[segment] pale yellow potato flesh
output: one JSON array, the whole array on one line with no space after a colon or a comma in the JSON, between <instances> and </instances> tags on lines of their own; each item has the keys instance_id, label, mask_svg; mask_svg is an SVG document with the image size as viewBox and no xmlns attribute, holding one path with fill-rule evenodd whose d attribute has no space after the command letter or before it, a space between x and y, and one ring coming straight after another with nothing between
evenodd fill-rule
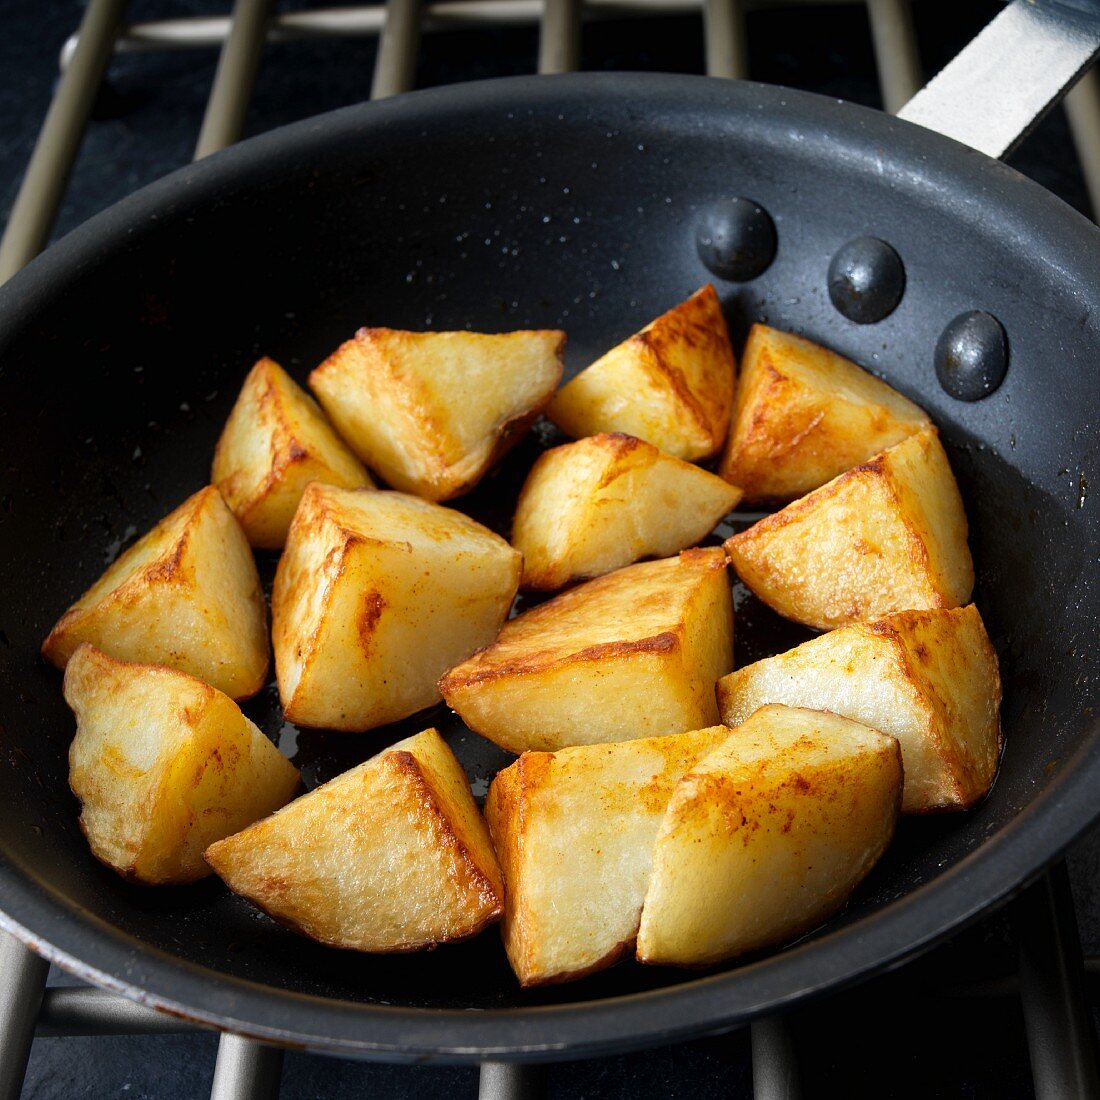
<instances>
[{"instance_id":1,"label":"pale yellow potato flesh","mask_svg":"<svg viewBox=\"0 0 1100 1100\"><path fill-rule=\"evenodd\" d=\"M437 680L446 669L495 639L518 589L522 557L503 539L462 514L413 496L387 491L350 491L314 482L308 487L297 510L276 575L273 597L273 636L279 691L287 717L297 724L357 732L399 720L441 700Z\"/></svg>"},{"instance_id":2,"label":"pale yellow potato flesh","mask_svg":"<svg viewBox=\"0 0 1100 1100\"><path fill-rule=\"evenodd\" d=\"M524 555L523 587L536 590L555 590L572 581L600 576L643 558L670 556L701 541L739 503L740 491L722 479L631 436L613 433L597 435L549 450L537 459L521 491L512 528L512 543Z\"/></svg>"},{"instance_id":3,"label":"pale yellow potato flesh","mask_svg":"<svg viewBox=\"0 0 1100 1100\"><path fill-rule=\"evenodd\" d=\"M650 872L654 842L667 802L681 776L730 734L722 726L677 735L563 749L555 753L527 753L495 777L486 802L486 814L505 877L504 943L511 965L523 986L573 980L610 965L632 950Z\"/></svg>"},{"instance_id":4,"label":"pale yellow potato flesh","mask_svg":"<svg viewBox=\"0 0 1100 1100\"><path fill-rule=\"evenodd\" d=\"M121 555L86 593L63 615L42 645L43 656L62 669L78 646L86 642L121 660L165 666L191 674L237 700L256 694L265 682L269 659L266 612L260 581L247 539L216 488L209 486L197 492Z\"/></svg>"},{"instance_id":5,"label":"pale yellow potato flesh","mask_svg":"<svg viewBox=\"0 0 1100 1100\"><path fill-rule=\"evenodd\" d=\"M644 900L637 940L637 959L652 964L702 966L786 941L816 927L840 909L885 850L895 830L901 794L902 764L896 739L836 715L771 705L757 711L685 775L672 794L654 844L652 874Z\"/></svg>"},{"instance_id":6,"label":"pale yellow potato flesh","mask_svg":"<svg viewBox=\"0 0 1100 1100\"><path fill-rule=\"evenodd\" d=\"M281 550L294 512L307 485L315 480L351 489L371 487L373 482L359 460L340 439L315 402L278 364L266 356L257 362L247 376L215 450L211 479L236 517L253 547Z\"/></svg>"},{"instance_id":7,"label":"pale yellow potato flesh","mask_svg":"<svg viewBox=\"0 0 1100 1100\"><path fill-rule=\"evenodd\" d=\"M888 385L844 357L809 340L757 323L752 326L741 360L730 435L719 466L720 475L743 490L747 500L754 502L788 502L809 492L932 423L924 411Z\"/></svg>"},{"instance_id":8,"label":"pale yellow potato flesh","mask_svg":"<svg viewBox=\"0 0 1100 1100\"><path fill-rule=\"evenodd\" d=\"M503 905L502 877L487 829L460 765L435 729L430 729L402 741L303 796L270 817L208 848L205 858L229 887L293 930L330 946L375 953L408 952L470 937L500 917Z\"/></svg>"},{"instance_id":9,"label":"pale yellow potato flesh","mask_svg":"<svg viewBox=\"0 0 1100 1100\"><path fill-rule=\"evenodd\" d=\"M677 557L631 565L572 589L506 623L494 643L448 671L439 684L445 699L472 729L510 751L555 750L568 746L675 734L717 723L714 682L733 668L734 609L722 550L714 548L686 550Z\"/></svg>"},{"instance_id":10,"label":"pale yellow potato flesh","mask_svg":"<svg viewBox=\"0 0 1100 1100\"><path fill-rule=\"evenodd\" d=\"M392 487L439 502L466 493L524 435L550 399L561 378L565 334L554 329L492 334L465 332L408 332L382 328L363 328L310 374L310 384L334 425L356 454Z\"/></svg>"},{"instance_id":11,"label":"pale yellow potato flesh","mask_svg":"<svg viewBox=\"0 0 1100 1100\"><path fill-rule=\"evenodd\" d=\"M967 521L957 484L935 429L924 429L726 541L725 548L740 578L760 598L781 615L822 631L902 610L958 607L969 600L975 576L967 539Z\"/></svg>"},{"instance_id":12,"label":"pale yellow potato flesh","mask_svg":"<svg viewBox=\"0 0 1100 1100\"><path fill-rule=\"evenodd\" d=\"M905 766L904 812L966 809L986 795L996 774L1002 741L1000 721L1001 686L997 657L975 605L958 609L898 612L873 622L839 628L787 652L741 668L718 682L719 709L727 725L738 725L763 704L778 703L831 711L893 735L900 742Z\"/></svg>"},{"instance_id":13,"label":"pale yellow potato flesh","mask_svg":"<svg viewBox=\"0 0 1100 1100\"><path fill-rule=\"evenodd\" d=\"M77 718L77 731L69 752L70 785L82 805L80 824L96 857L124 876L148 884L187 883L211 873L202 855L208 845L246 826L285 804L298 786L298 772L229 697L189 675L169 668L122 662L84 644L72 656L65 670L64 695Z\"/></svg>"},{"instance_id":14,"label":"pale yellow potato flesh","mask_svg":"<svg viewBox=\"0 0 1100 1100\"><path fill-rule=\"evenodd\" d=\"M727 438L734 395L736 364L721 306L713 286L709 284L598 359L560 389L547 409L547 417L574 439L605 432L623 432L647 441L669 454L692 462L715 456Z\"/></svg>"}]
</instances>

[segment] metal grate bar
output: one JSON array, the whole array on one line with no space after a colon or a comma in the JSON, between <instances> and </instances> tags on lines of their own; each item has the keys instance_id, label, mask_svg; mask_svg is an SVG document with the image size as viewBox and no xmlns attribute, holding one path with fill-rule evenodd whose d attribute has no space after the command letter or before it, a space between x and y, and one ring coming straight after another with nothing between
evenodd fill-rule
<instances>
[{"instance_id":1,"label":"metal grate bar","mask_svg":"<svg viewBox=\"0 0 1100 1100\"><path fill-rule=\"evenodd\" d=\"M71 63L57 87L10 215L0 247L0 282L7 280L36 255L44 247L56 218L99 86L113 52L114 44L126 6L126 0L91 0L81 23L78 46L74 49Z\"/></svg>"},{"instance_id":2,"label":"metal grate bar","mask_svg":"<svg viewBox=\"0 0 1100 1100\"><path fill-rule=\"evenodd\" d=\"M735 79L745 78L748 73L748 49L744 18L744 0L704 0L704 14L705 62L707 76Z\"/></svg>"},{"instance_id":3,"label":"metal grate bar","mask_svg":"<svg viewBox=\"0 0 1100 1100\"><path fill-rule=\"evenodd\" d=\"M21 1090L49 964L8 933L0 932L0 1100L18 1100Z\"/></svg>"},{"instance_id":4,"label":"metal grate bar","mask_svg":"<svg viewBox=\"0 0 1100 1100\"><path fill-rule=\"evenodd\" d=\"M541 22L538 65L538 73L549 74L575 71L579 68L581 43L580 34L582 5L581 0L545 0Z\"/></svg>"},{"instance_id":5,"label":"metal grate bar","mask_svg":"<svg viewBox=\"0 0 1100 1100\"><path fill-rule=\"evenodd\" d=\"M918 54L910 0L866 0L880 88L885 109L891 113L897 113L920 89L922 82L922 71Z\"/></svg>"},{"instance_id":6,"label":"metal grate bar","mask_svg":"<svg viewBox=\"0 0 1100 1100\"><path fill-rule=\"evenodd\" d=\"M267 29L270 42L320 37L369 36L378 34L385 22L386 10L381 4L274 13ZM203 16L137 22L122 29L116 45L120 52L219 46L227 37L231 23L229 17ZM474 25L538 24L543 10L542 0L438 0L423 7L423 30L438 30ZM642 16L683 13L700 10L705 0L591 0L584 4L583 18ZM61 68L68 66L78 37L74 35L65 43L60 56ZM738 0L744 11L767 6L768 0ZM814 4L822 0L786 0L789 6ZM837 0L843 3L866 2L862 0Z\"/></svg>"},{"instance_id":7,"label":"metal grate bar","mask_svg":"<svg viewBox=\"0 0 1100 1100\"><path fill-rule=\"evenodd\" d=\"M798 1100L801 1096L801 1086L796 1053L787 1024L781 1016L773 1016L751 1024L752 1065L754 1100Z\"/></svg>"},{"instance_id":8,"label":"metal grate bar","mask_svg":"<svg viewBox=\"0 0 1100 1100\"><path fill-rule=\"evenodd\" d=\"M283 1050L226 1032L220 1038L210 1096L212 1100L274 1100L279 1094L283 1060Z\"/></svg>"},{"instance_id":9,"label":"metal grate bar","mask_svg":"<svg viewBox=\"0 0 1100 1100\"><path fill-rule=\"evenodd\" d=\"M481 1064L479 1080L478 1100L539 1100L546 1095L544 1070L542 1066L513 1063L487 1062Z\"/></svg>"},{"instance_id":10,"label":"metal grate bar","mask_svg":"<svg viewBox=\"0 0 1100 1100\"><path fill-rule=\"evenodd\" d=\"M1015 901L1013 917L1019 941L1020 987L1036 1100L1100 1096L1100 1075L1097 1068L1096 1032L1083 990L1084 965L1066 864L1061 861Z\"/></svg>"},{"instance_id":11,"label":"metal grate bar","mask_svg":"<svg viewBox=\"0 0 1100 1100\"><path fill-rule=\"evenodd\" d=\"M1077 150L1090 199L1094 220L1100 219L1100 71L1094 67L1082 77L1078 83L1066 96L1064 105Z\"/></svg>"},{"instance_id":12,"label":"metal grate bar","mask_svg":"<svg viewBox=\"0 0 1100 1100\"><path fill-rule=\"evenodd\" d=\"M266 39L266 29L274 0L236 0L229 33L223 46L194 155L196 160L222 149L236 141L241 134Z\"/></svg>"},{"instance_id":13,"label":"metal grate bar","mask_svg":"<svg viewBox=\"0 0 1100 1100\"><path fill-rule=\"evenodd\" d=\"M422 0L388 0L384 25L382 29L371 90L371 99L383 98L409 90L413 86L421 31Z\"/></svg>"},{"instance_id":14,"label":"metal grate bar","mask_svg":"<svg viewBox=\"0 0 1100 1100\"><path fill-rule=\"evenodd\" d=\"M192 1032L198 1029L198 1024L160 1012L146 1005L139 1004L113 992L92 987L79 986L47 989L43 997L35 1036L42 1037L176 1033Z\"/></svg>"}]
</instances>

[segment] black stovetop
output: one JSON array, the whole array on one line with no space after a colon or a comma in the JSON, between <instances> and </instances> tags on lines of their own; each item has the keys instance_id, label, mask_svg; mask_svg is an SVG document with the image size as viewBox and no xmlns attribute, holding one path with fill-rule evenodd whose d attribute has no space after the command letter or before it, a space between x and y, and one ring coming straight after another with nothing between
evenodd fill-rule
<instances>
[{"instance_id":1,"label":"black stovetop","mask_svg":"<svg viewBox=\"0 0 1100 1100\"><path fill-rule=\"evenodd\" d=\"M1012 972L1016 960L1007 916L996 914L919 961L859 988L798 1010L790 1018L806 1097L897 1098L971 1097L1006 1100L1033 1095L1021 1011L1015 995L975 998L958 984ZM187 162L191 154L216 62L216 51L205 49L116 56L57 225L62 233L136 188ZM188 1100L209 1095L217 1036L195 1035L38 1039L33 1048L23 1096L36 1100L117 1097ZM867 14L859 3L754 10L748 20L751 77L879 106ZM83 5L73 0L4 0L0 13L0 218L5 219L56 80L58 48L78 23ZM547 1067L546 1084L550 1097L750 1097L752 1090L749 1034L745 1031L624 1056ZM250 134L368 97L375 50L374 39L278 43L268 47L245 130ZM289 1051L280 1095L285 1100L320 1097L476 1095L477 1070L463 1067L404 1067L357 1063ZM591 24L584 32L583 68L699 72L703 65L701 19L684 15ZM428 33L422 42L418 86L533 71L538 39L534 28ZM1011 162L1082 211L1089 207L1063 114L1057 110L1038 129ZM997 10L998 4L925 1L914 5L922 59L929 73L939 67ZM1085 953L1100 950L1100 840L1100 833L1080 842L1069 861ZM132 0L129 19L226 13L230 0ZM278 6L299 9L322 5L296 0Z\"/></svg>"}]
</instances>

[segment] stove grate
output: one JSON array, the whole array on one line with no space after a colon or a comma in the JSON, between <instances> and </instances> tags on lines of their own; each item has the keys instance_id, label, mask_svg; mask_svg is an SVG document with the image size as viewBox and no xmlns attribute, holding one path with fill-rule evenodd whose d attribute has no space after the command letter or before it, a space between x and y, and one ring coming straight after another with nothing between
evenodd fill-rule
<instances>
[{"instance_id":1,"label":"stove grate","mask_svg":"<svg viewBox=\"0 0 1100 1100\"><path fill-rule=\"evenodd\" d=\"M265 42L324 36L380 36L370 97L380 98L411 89L421 33L480 24L539 24L538 72L551 73L577 69L584 20L702 11L707 74L734 79L747 73L744 14L762 0L443 0L387 0L387 4L276 13L273 0L236 0L231 15L123 24L127 0L90 0L78 32L65 44L60 59L62 74L0 244L0 282L10 277L46 246L100 85L115 51L220 47L219 60L195 150L196 160L229 145L240 136ZM1082 977L1100 972L1100 960L1083 961L1066 866L1060 863L1022 893L1012 908L1020 959L1016 978L950 992L1021 997L1036 1097L1040 1100L1100 1096L1095 1031ZM49 964L14 936L0 930L0 1100L18 1100L33 1037L184 1032L198 1026L105 990L88 987L45 988ZM866 0L883 101L894 112L918 89L921 76L908 0ZM211 1100L258 1100L278 1096L283 1050L226 1032L220 1037ZM751 1024L755 1100L796 1100L801 1095L798 1062L789 1029L780 1015ZM1100 210L1100 77L1093 71L1067 96L1067 110L1095 208ZM539 1068L498 1062L482 1064L479 1093L482 1100L517 1100L539 1094Z\"/></svg>"}]
</instances>

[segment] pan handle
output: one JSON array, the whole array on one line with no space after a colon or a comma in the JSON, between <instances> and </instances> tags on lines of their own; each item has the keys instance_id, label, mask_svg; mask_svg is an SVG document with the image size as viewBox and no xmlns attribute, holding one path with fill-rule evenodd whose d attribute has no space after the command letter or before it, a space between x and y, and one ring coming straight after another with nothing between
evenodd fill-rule
<instances>
[{"instance_id":1,"label":"pan handle","mask_svg":"<svg viewBox=\"0 0 1100 1100\"><path fill-rule=\"evenodd\" d=\"M996 159L1007 156L1071 87L1100 52L1100 4L1094 0L1014 0L935 77L898 112L898 116L966 144Z\"/></svg>"}]
</instances>

